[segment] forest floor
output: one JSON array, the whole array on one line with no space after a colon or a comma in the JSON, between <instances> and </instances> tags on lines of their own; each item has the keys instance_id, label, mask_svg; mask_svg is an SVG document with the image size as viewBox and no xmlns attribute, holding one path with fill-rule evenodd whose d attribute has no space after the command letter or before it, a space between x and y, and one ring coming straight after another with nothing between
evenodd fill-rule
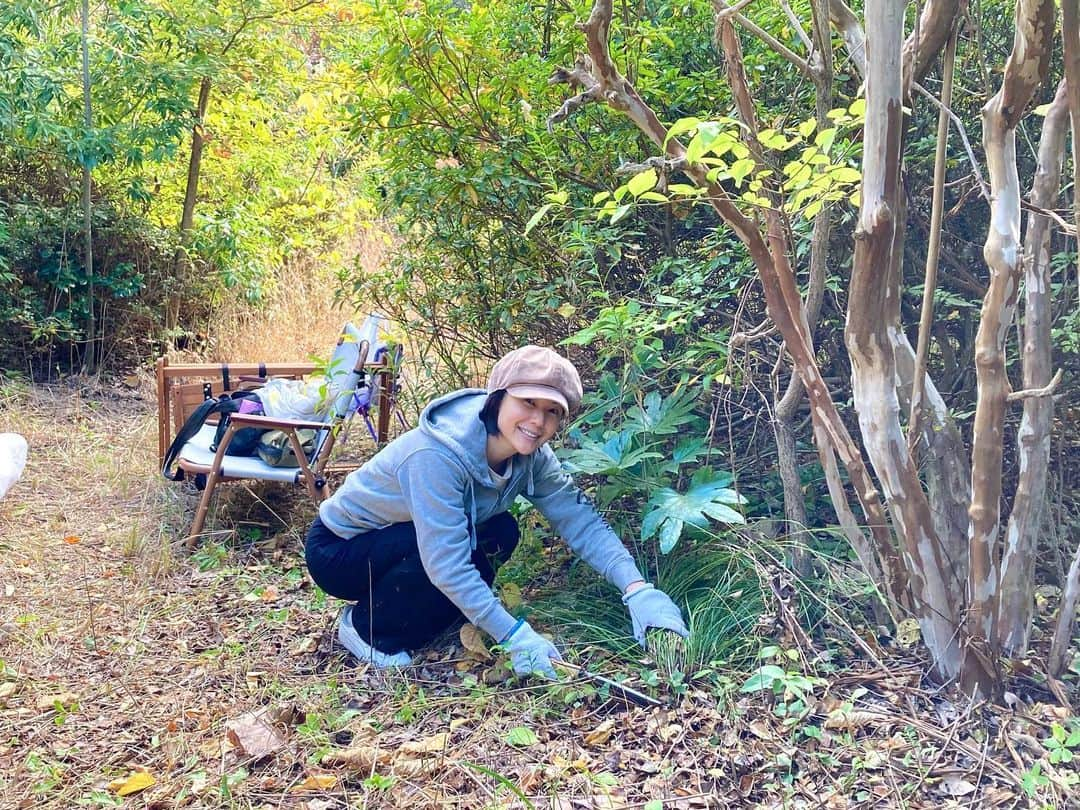
<instances>
[{"instance_id":1,"label":"forest floor","mask_svg":"<svg viewBox=\"0 0 1080 810\"><path fill-rule=\"evenodd\" d=\"M1080 743L1053 731L1069 728L1070 711L1036 689L1018 692L1011 708L957 704L928 684L924 662L905 650L865 647L868 655L818 680L812 673L789 673L777 690L741 691L749 672L692 680L677 693L630 676L629 683L663 701L661 706L638 706L576 678L557 684L501 678L499 665L470 652L452 635L400 672L387 673L356 665L333 641L338 605L313 587L302 564L302 535L314 512L311 505L276 488L225 487L213 510L220 533L189 555L180 540L193 512L195 492L157 475L152 389L145 378L111 386L34 386L0 381L0 428L27 435L32 450L27 470L0 507L0 808L134 807L329 808L540 808L859 807L1077 807Z\"/></svg>"}]
</instances>

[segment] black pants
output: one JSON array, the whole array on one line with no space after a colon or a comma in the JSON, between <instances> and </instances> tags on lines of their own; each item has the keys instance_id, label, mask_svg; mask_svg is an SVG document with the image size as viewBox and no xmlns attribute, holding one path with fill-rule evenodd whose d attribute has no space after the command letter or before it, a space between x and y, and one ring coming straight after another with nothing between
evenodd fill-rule
<instances>
[{"instance_id":1,"label":"black pants","mask_svg":"<svg viewBox=\"0 0 1080 810\"><path fill-rule=\"evenodd\" d=\"M347 539L339 538L316 517L307 535L305 554L308 569L316 584L330 595L356 603L352 613L353 625L362 638L378 650L390 654L403 650L411 651L424 646L463 617L460 611L428 578L421 563L414 526L411 522L396 524ZM489 586L493 583L496 569L509 558L520 537L519 527L510 513L501 513L477 527L478 546L471 560Z\"/></svg>"}]
</instances>

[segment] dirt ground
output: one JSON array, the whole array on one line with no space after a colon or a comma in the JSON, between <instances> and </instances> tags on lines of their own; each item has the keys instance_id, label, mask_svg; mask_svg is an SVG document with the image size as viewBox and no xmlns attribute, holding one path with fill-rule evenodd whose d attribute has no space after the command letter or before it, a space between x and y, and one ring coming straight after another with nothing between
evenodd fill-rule
<instances>
[{"instance_id":1,"label":"dirt ground","mask_svg":"<svg viewBox=\"0 0 1080 810\"><path fill-rule=\"evenodd\" d=\"M302 536L313 506L279 488L226 487L212 514L220 533L189 555L180 541L193 511L195 493L157 475L153 394L146 379L102 386L37 387L0 381L0 429L23 432L32 447L27 470L0 507L0 808L132 807L327 808L398 807L434 808L959 807L1076 807L1078 772L1067 738L1054 743L1056 726L1068 730L1070 713L1033 689L1011 707L962 707L930 689L918 659L879 658L776 690L740 691L747 674L730 673L694 681L679 695L630 680L664 704L638 707L578 677L555 685L503 678L505 669L449 637L403 672L386 674L355 665L332 641L338 605L313 588L302 565Z\"/></svg>"}]
</instances>

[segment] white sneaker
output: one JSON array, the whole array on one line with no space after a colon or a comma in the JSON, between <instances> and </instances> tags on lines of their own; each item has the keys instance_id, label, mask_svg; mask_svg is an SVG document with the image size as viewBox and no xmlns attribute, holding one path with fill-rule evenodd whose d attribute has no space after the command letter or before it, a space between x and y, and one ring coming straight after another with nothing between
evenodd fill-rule
<instances>
[{"instance_id":1,"label":"white sneaker","mask_svg":"<svg viewBox=\"0 0 1080 810\"><path fill-rule=\"evenodd\" d=\"M384 653L374 648L362 639L355 629L351 620L353 605L347 605L343 610L339 620L338 637L340 644L356 657L360 662L369 662L378 668L406 667L412 664L411 656L407 652L403 651L393 654Z\"/></svg>"}]
</instances>

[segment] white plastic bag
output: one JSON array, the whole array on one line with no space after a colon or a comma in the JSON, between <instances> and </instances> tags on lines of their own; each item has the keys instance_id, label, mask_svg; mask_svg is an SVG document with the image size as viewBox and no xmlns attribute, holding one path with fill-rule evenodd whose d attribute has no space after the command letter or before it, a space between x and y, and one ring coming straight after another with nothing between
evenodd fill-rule
<instances>
[{"instance_id":1,"label":"white plastic bag","mask_svg":"<svg viewBox=\"0 0 1080 810\"><path fill-rule=\"evenodd\" d=\"M335 399L337 392L331 391L323 378L315 377L304 380L273 378L255 391L262 404L264 414L277 418L285 418L307 420L323 420Z\"/></svg>"},{"instance_id":2,"label":"white plastic bag","mask_svg":"<svg viewBox=\"0 0 1080 810\"><path fill-rule=\"evenodd\" d=\"M0 433L0 498L3 498L9 489L21 476L27 460L28 446L26 439L21 435L14 433Z\"/></svg>"}]
</instances>

